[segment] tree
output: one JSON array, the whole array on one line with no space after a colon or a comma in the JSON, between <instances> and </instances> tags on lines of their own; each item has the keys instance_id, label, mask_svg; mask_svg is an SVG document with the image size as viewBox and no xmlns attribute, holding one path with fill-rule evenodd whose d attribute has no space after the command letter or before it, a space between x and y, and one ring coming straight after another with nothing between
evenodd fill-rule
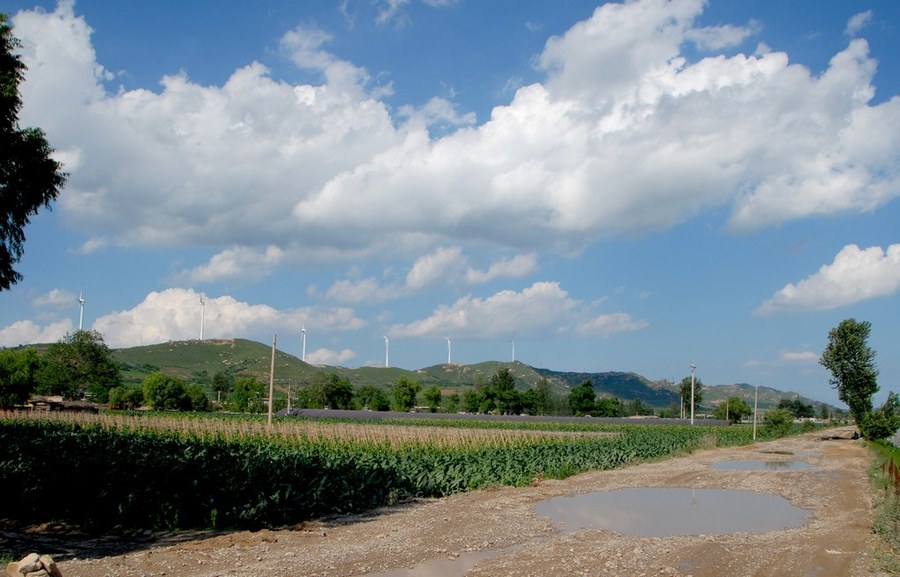
<instances>
[{"instance_id":1,"label":"tree","mask_svg":"<svg viewBox=\"0 0 900 577\"><path fill-rule=\"evenodd\" d=\"M595 408L595 393L592 381L588 379L583 381L569 392L569 403L572 413L576 415L585 415L592 414Z\"/></svg>"},{"instance_id":2,"label":"tree","mask_svg":"<svg viewBox=\"0 0 900 577\"><path fill-rule=\"evenodd\" d=\"M764 425L768 433L773 436L783 436L788 434L792 430L793 416L789 411L782 409L775 409L767 412L764 418Z\"/></svg>"},{"instance_id":3,"label":"tree","mask_svg":"<svg viewBox=\"0 0 900 577\"><path fill-rule=\"evenodd\" d=\"M390 402L384 391L372 385L365 385L360 387L356 390L355 397L364 408L374 411L385 411L389 410Z\"/></svg>"},{"instance_id":4,"label":"tree","mask_svg":"<svg viewBox=\"0 0 900 577\"><path fill-rule=\"evenodd\" d=\"M885 439L894 435L900 427L900 398L895 392L891 391L883 405L875 411L866 415L862 428L866 438L872 440Z\"/></svg>"},{"instance_id":5,"label":"tree","mask_svg":"<svg viewBox=\"0 0 900 577\"><path fill-rule=\"evenodd\" d=\"M442 396L440 388L436 385L432 385L424 391L424 398L429 407L429 409L432 413L436 413L441 404Z\"/></svg>"},{"instance_id":6,"label":"tree","mask_svg":"<svg viewBox=\"0 0 900 577\"><path fill-rule=\"evenodd\" d=\"M87 396L96 403L107 403L109 391L113 388L122 384L123 380L118 364L113 360L111 351L98 331L78 331L66 335L59 341L50 346L44 356L44 364L39 372L37 392L44 394L59 395L71 399L77 399Z\"/></svg>"},{"instance_id":7,"label":"tree","mask_svg":"<svg viewBox=\"0 0 900 577\"><path fill-rule=\"evenodd\" d=\"M19 55L14 52L21 47L20 41L14 37L6 14L0 12L0 197L2 201L0 208L0 291L7 290L23 278L13 267L23 256L25 238L24 229L41 207L50 208L50 203L55 200L65 183L67 175L61 171L61 164L50 157L53 152L41 130L37 128L19 128L18 116L22 103L19 93L19 84L23 81L26 68Z\"/></svg>"},{"instance_id":8,"label":"tree","mask_svg":"<svg viewBox=\"0 0 900 577\"><path fill-rule=\"evenodd\" d=\"M401 376L392 388L393 401L393 408L397 411L407 412L413 409L416 405L416 396L421 390L421 385L416 381L414 381L405 376Z\"/></svg>"},{"instance_id":9,"label":"tree","mask_svg":"<svg viewBox=\"0 0 900 577\"><path fill-rule=\"evenodd\" d=\"M131 387L122 385L114 388L109 391L108 401L110 409L131 410L139 408L144 403L144 395L141 388Z\"/></svg>"},{"instance_id":10,"label":"tree","mask_svg":"<svg viewBox=\"0 0 900 577\"><path fill-rule=\"evenodd\" d=\"M186 386L185 391L187 402L187 407L190 411L199 412L205 412L210 410L210 402L206 393L201 385L194 383Z\"/></svg>"},{"instance_id":11,"label":"tree","mask_svg":"<svg viewBox=\"0 0 900 577\"><path fill-rule=\"evenodd\" d=\"M324 408L337 409L352 409L354 401L354 393L352 383L346 378L342 377L336 373L329 373L322 375L317 375L313 388L317 384L322 389L320 393Z\"/></svg>"},{"instance_id":12,"label":"tree","mask_svg":"<svg viewBox=\"0 0 900 577\"><path fill-rule=\"evenodd\" d=\"M534 404L535 414L540 415L547 415L550 409L552 393L549 381L545 378L543 378L534 386Z\"/></svg>"},{"instance_id":13,"label":"tree","mask_svg":"<svg viewBox=\"0 0 900 577\"><path fill-rule=\"evenodd\" d=\"M143 379L142 388L145 402L154 410L186 410L190 408L190 400L187 395L185 383L180 378L156 372Z\"/></svg>"},{"instance_id":14,"label":"tree","mask_svg":"<svg viewBox=\"0 0 900 577\"><path fill-rule=\"evenodd\" d=\"M727 420L733 423L739 423L743 417L752 415L752 410L748 403L739 397L734 396L729 398L723 403L719 404L714 410L713 415L715 419L722 420Z\"/></svg>"},{"instance_id":15,"label":"tree","mask_svg":"<svg viewBox=\"0 0 900 577\"><path fill-rule=\"evenodd\" d=\"M515 389L515 378L510 372L509 367L502 367L490 378L490 386L495 396L497 409L503 414L516 414L521 411L522 403L521 397Z\"/></svg>"},{"instance_id":16,"label":"tree","mask_svg":"<svg viewBox=\"0 0 900 577\"><path fill-rule=\"evenodd\" d=\"M810 418L815 417L815 411L812 405L804 403L799 399L781 399L776 408L788 410L796 419Z\"/></svg>"},{"instance_id":17,"label":"tree","mask_svg":"<svg viewBox=\"0 0 900 577\"><path fill-rule=\"evenodd\" d=\"M863 423L866 415L872 412L872 396L880 390L877 381L878 371L874 363L875 353L867 344L872 325L867 321L860 321L850 318L842 321L829 332L828 343L818 362L833 374L829 381L838 391L839 399L849 407L851 415L856 422L864 436Z\"/></svg>"},{"instance_id":18,"label":"tree","mask_svg":"<svg viewBox=\"0 0 900 577\"><path fill-rule=\"evenodd\" d=\"M625 407L621 400L616 397L605 397L598 399L595 403L594 409L591 414L598 417L603 417L612 418L625 416Z\"/></svg>"},{"instance_id":19,"label":"tree","mask_svg":"<svg viewBox=\"0 0 900 577\"><path fill-rule=\"evenodd\" d=\"M213 377L211 382L213 391L217 393L217 403L221 403L221 397L222 393L228 393L234 385L234 377L230 373L216 372Z\"/></svg>"},{"instance_id":20,"label":"tree","mask_svg":"<svg viewBox=\"0 0 900 577\"><path fill-rule=\"evenodd\" d=\"M686 414L689 415L691 406L691 386L692 377L684 377L680 384L680 392L682 400L682 405L685 409ZM698 412L699 406L703 398L703 385L701 379L694 377L694 413Z\"/></svg>"},{"instance_id":21,"label":"tree","mask_svg":"<svg viewBox=\"0 0 900 577\"><path fill-rule=\"evenodd\" d=\"M21 350L0 350L0 406L5 408L23 404L29 399L36 386L36 376L41 366L41 359L35 350L30 348Z\"/></svg>"},{"instance_id":22,"label":"tree","mask_svg":"<svg viewBox=\"0 0 900 577\"><path fill-rule=\"evenodd\" d=\"M229 398L229 409L240 412L261 413L265 411L266 406L263 401L265 393L265 384L252 377L243 377L236 380L233 391Z\"/></svg>"}]
</instances>

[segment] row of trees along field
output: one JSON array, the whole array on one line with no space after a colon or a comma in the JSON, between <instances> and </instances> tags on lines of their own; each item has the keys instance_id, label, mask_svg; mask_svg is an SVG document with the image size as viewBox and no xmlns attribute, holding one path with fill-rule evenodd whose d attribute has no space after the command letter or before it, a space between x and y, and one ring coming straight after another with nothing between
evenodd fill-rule
<instances>
[{"instance_id":1,"label":"row of trees along field","mask_svg":"<svg viewBox=\"0 0 900 577\"><path fill-rule=\"evenodd\" d=\"M151 372L138 387L125 385L121 370L129 368L116 363L101 334L95 331L76 331L45 348L25 347L0 351L0 408L25 404L34 395L59 396L65 399L86 400L120 409L134 409L144 406L158 410L205 411L220 409L237 412L259 413L267 410L266 385L254 377L223 372L195 374L189 382L163 372L157 367L140 367ZM554 415L587 415L606 417L654 414L654 409L637 398L626 403L615 397L598 397L590 380L584 381L565 396L553 392L548 381L543 379L527 390L517 390L515 378L507 367L502 367L488 379L477 378L471 386L446 394L435 384L423 389L420 383L404 376L388 387L365 385L354 387L349 380L334 373L320 373L293 389L276 396L275 408L286 407L289 394L291 406L301 408L366 409L376 411L406 411L426 406L431 412ZM697 379L694 398L698 405L702 398L702 383ZM741 415L740 404L734 401L730 415L737 421Z\"/></svg>"},{"instance_id":2,"label":"row of trees along field","mask_svg":"<svg viewBox=\"0 0 900 577\"><path fill-rule=\"evenodd\" d=\"M206 411L216 409L252 413L266 411L266 385L254 377L218 372L211 377L204 373L189 383L155 369L137 388L124 385L121 369L97 331L77 331L42 349L28 347L0 351L0 408L21 405L33 395L57 395L67 399L85 399L116 408L131 409L144 406L159 410ZM404 376L388 387L365 385L356 387L346 378L333 373L320 373L283 396L276 395L275 406L280 409L290 402L293 407L408 411L425 405L430 411L505 414L559 415L569 414L608 417L655 414L674 418L691 410L687 405L657 410L637 399L625 403L616 397L598 396L590 379L572 388L566 397L553 392L546 378L527 390L516 389L515 377L504 366L488 379L478 379L472 385L445 395L436 384L424 389L420 383ZM882 407L873 408L872 397L879 390L873 350L867 344L871 323L847 319L829 333L829 342L819 361L832 373L831 382L866 438L885 438L900 428L900 398L891 391ZM737 422L753 413L749 405L737 396L715 406L712 417ZM791 418L815 417L813 407L798 400L783 400L776 408ZM705 388L700 379L693 379L695 411L699 411ZM688 405L692 383L690 376L680 381L681 397Z\"/></svg>"}]
</instances>

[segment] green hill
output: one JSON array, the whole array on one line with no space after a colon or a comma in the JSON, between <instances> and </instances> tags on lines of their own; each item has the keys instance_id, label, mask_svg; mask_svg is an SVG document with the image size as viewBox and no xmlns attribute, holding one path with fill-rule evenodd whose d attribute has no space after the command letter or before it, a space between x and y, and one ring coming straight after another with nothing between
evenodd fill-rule
<instances>
[{"instance_id":1,"label":"green hill","mask_svg":"<svg viewBox=\"0 0 900 577\"><path fill-rule=\"evenodd\" d=\"M566 396L571 388L586 380L591 380L597 393L603 396L614 396L626 402L636 399L658 408L669 407L678 403L678 386L667 382L658 383L632 372L566 372L532 367L523 363L491 361L471 365L455 364L440 364L412 371L394 367L371 367L349 368L311 365L288 353L277 351L275 361L275 384L279 390L308 383L321 374L334 373L348 379L354 386L373 385L387 389L400 378L405 377L420 382L424 389L434 384L446 392L487 382L501 368L508 368L516 380L518 389L526 390L546 378L555 394ZM149 374L158 371L178 377L186 381L205 383L218 371L238 376L252 376L263 382L268 382L271 359L271 346L246 339L225 340L179 341L114 350L113 357L120 363L127 383L138 384ZM730 397L737 396L752 405L756 388L750 384L705 385L703 407L712 407ZM781 399L800 400L817 408L820 403L797 394L759 386L759 406L764 409L777 405Z\"/></svg>"}]
</instances>

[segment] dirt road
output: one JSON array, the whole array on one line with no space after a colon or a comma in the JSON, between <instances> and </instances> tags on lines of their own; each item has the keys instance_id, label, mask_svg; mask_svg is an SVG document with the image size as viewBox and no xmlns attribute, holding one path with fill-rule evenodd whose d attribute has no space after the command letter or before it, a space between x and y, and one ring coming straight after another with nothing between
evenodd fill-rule
<instances>
[{"instance_id":1,"label":"dirt road","mask_svg":"<svg viewBox=\"0 0 900 577\"><path fill-rule=\"evenodd\" d=\"M409 504L368 516L313 523L290 531L268 531L182 536L178 542L158 543L116 556L64 561L59 565L65 577L197 576L266 575L346 577L364 575L381 577L526 576L677 576L710 577L733 576L861 576L873 574L872 502L866 472L871 457L861 441L849 440L850 429L828 432L848 438L823 440L821 432L738 448L703 450L683 457L611 471L591 472L564 480L546 480L525 488L499 488ZM536 513L534 505L549 498L632 487L721 488L779 495L809 512L802 526L756 533L702 534L649 537L628 536L602 529L569 530ZM715 468L715 462L744 461L802 461L810 467L752 470Z\"/></svg>"}]
</instances>

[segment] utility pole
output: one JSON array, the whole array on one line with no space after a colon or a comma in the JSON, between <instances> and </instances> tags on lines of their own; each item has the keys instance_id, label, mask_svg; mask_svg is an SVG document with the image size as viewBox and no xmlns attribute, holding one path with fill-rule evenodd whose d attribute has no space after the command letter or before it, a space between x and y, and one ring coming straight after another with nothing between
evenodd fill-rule
<instances>
[{"instance_id":1,"label":"utility pole","mask_svg":"<svg viewBox=\"0 0 900 577\"><path fill-rule=\"evenodd\" d=\"M695 390L695 376L694 376L696 367L693 360L690 366L691 370L691 394L690 421L691 425L694 425L694 418Z\"/></svg>"},{"instance_id":2,"label":"utility pole","mask_svg":"<svg viewBox=\"0 0 900 577\"><path fill-rule=\"evenodd\" d=\"M273 405L274 385L274 372L275 364L276 342L276 334L273 333L272 349L270 370L269 387L268 414L267 425L271 429L272 424Z\"/></svg>"},{"instance_id":3,"label":"utility pole","mask_svg":"<svg viewBox=\"0 0 900 577\"><path fill-rule=\"evenodd\" d=\"M753 433L752 438L755 443L757 436L757 420L758 398L758 384L755 387L754 409L753 422Z\"/></svg>"}]
</instances>

